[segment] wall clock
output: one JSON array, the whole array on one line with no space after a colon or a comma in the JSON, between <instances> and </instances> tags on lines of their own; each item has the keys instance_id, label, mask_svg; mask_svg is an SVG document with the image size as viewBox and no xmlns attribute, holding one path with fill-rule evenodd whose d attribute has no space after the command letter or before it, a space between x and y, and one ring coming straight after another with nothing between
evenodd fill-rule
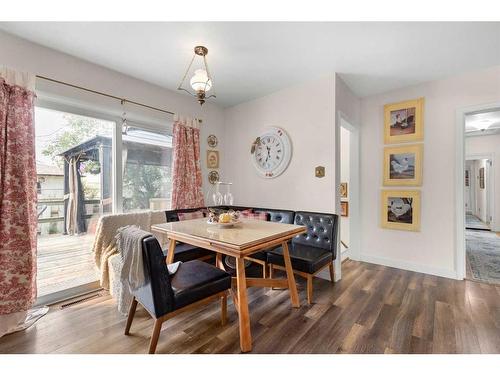
<instances>
[{"instance_id":1,"label":"wall clock","mask_svg":"<svg viewBox=\"0 0 500 375\"><path fill-rule=\"evenodd\" d=\"M292 151L290 139L283 129L276 127L270 127L253 142L251 150L253 164L259 174L260 175L265 178L273 178L278 176L285 171L291 159Z\"/></svg>"}]
</instances>

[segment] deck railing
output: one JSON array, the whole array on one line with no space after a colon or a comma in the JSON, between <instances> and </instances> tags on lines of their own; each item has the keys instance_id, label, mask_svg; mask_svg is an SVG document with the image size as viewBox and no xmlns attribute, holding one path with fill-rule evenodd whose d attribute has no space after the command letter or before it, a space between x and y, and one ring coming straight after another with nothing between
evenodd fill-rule
<instances>
[{"instance_id":1,"label":"deck railing","mask_svg":"<svg viewBox=\"0 0 500 375\"><path fill-rule=\"evenodd\" d=\"M44 206L64 206L64 199L42 199L38 201L38 209ZM53 217L39 218L38 221L39 224L57 222L64 221L64 216L56 216L58 217ZM85 207L87 204L99 205L101 201L98 199L93 199L91 200L84 200ZM86 214L85 217L87 219L91 218L94 214Z\"/></svg>"}]
</instances>

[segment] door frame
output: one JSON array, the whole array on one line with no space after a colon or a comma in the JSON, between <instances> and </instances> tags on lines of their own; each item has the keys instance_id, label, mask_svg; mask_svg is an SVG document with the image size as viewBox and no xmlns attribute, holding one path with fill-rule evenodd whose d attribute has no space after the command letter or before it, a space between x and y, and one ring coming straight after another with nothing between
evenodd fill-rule
<instances>
[{"instance_id":1,"label":"door frame","mask_svg":"<svg viewBox=\"0 0 500 375\"><path fill-rule=\"evenodd\" d=\"M340 185L340 170L341 166L340 153L340 128L344 128L350 132L349 175L349 184L348 188L349 204L349 258L355 260L360 260L361 242L361 234L360 225L361 225L360 214L360 129L359 125L355 123L345 114L341 111L337 111L337 120L336 145L335 180L337 185ZM336 212L340 212L340 192L338 186L335 191ZM338 258L341 257L341 253L340 234L338 237L338 247L339 251ZM340 219L339 221L339 235L340 233Z\"/></svg>"},{"instance_id":2,"label":"door frame","mask_svg":"<svg viewBox=\"0 0 500 375\"><path fill-rule=\"evenodd\" d=\"M465 192L465 187L463 181L465 170L465 162L466 158L465 151L465 120L466 116L471 114L488 112L500 110L499 103L489 103L480 105L464 107L457 109L455 121L456 125L455 148L455 215L455 267L456 279L463 280L466 276L466 255L465 232L465 200L464 196Z\"/></svg>"}]
</instances>

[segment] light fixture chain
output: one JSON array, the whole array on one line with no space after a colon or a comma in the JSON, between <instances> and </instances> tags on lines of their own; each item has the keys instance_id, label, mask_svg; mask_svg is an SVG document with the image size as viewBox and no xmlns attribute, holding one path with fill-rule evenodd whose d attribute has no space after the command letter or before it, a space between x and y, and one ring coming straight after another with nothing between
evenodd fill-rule
<instances>
[{"instance_id":1,"label":"light fixture chain","mask_svg":"<svg viewBox=\"0 0 500 375\"><path fill-rule=\"evenodd\" d=\"M210 73L207 61L206 59L206 55L203 55L203 62L204 60L205 69L207 73L207 78L208 78L205 84L205 91L210 80L213 86L213 81L211 76ZM215 95L210 95L213 96L215 97Z\"/></svg>"},{"instance_id":2,"label":"light fixture chain","mask_svg":"<svg viewBox=\"0 0 500 375\"><path fill-rule=\"evenodd\" d=\"M186 71L178 87L178 89L181 89L182 85L183 84L190 69L193 63L194 59L196 55L197 54L194 54Z\"/></svg>"}]
</instances>

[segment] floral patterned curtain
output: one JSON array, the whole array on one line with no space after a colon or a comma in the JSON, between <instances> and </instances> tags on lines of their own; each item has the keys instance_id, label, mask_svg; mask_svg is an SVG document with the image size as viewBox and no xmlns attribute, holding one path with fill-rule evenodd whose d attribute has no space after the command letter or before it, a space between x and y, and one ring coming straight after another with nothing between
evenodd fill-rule
<instances>
[{"instance_id":1,"label":"floral patterned curtain","mask_svg":"<svg viewBox=\"0 0 500 375\"><path fill-rule=\"evenodd\" d=\"M37 210L36 171L34 117L34 88L35 76L1 68L0 73L0 236L0 337L25 320L27 312L32 306L36 297L36 278Z\"/></svg>"},{"instance_id":2,"label":"floral patterned curtain","mask_svg":"<svg viewBox=\"0 0 500 375\"><path fill-rule=\"evenodd\" d=\"M180 118L179 116L175 116L174 120L173 135L173 150L172 209L195 208L204 206L204 199L202 191L202 178L200 160L200 132L197 120Z\"/></svg>"}]
</instances>

